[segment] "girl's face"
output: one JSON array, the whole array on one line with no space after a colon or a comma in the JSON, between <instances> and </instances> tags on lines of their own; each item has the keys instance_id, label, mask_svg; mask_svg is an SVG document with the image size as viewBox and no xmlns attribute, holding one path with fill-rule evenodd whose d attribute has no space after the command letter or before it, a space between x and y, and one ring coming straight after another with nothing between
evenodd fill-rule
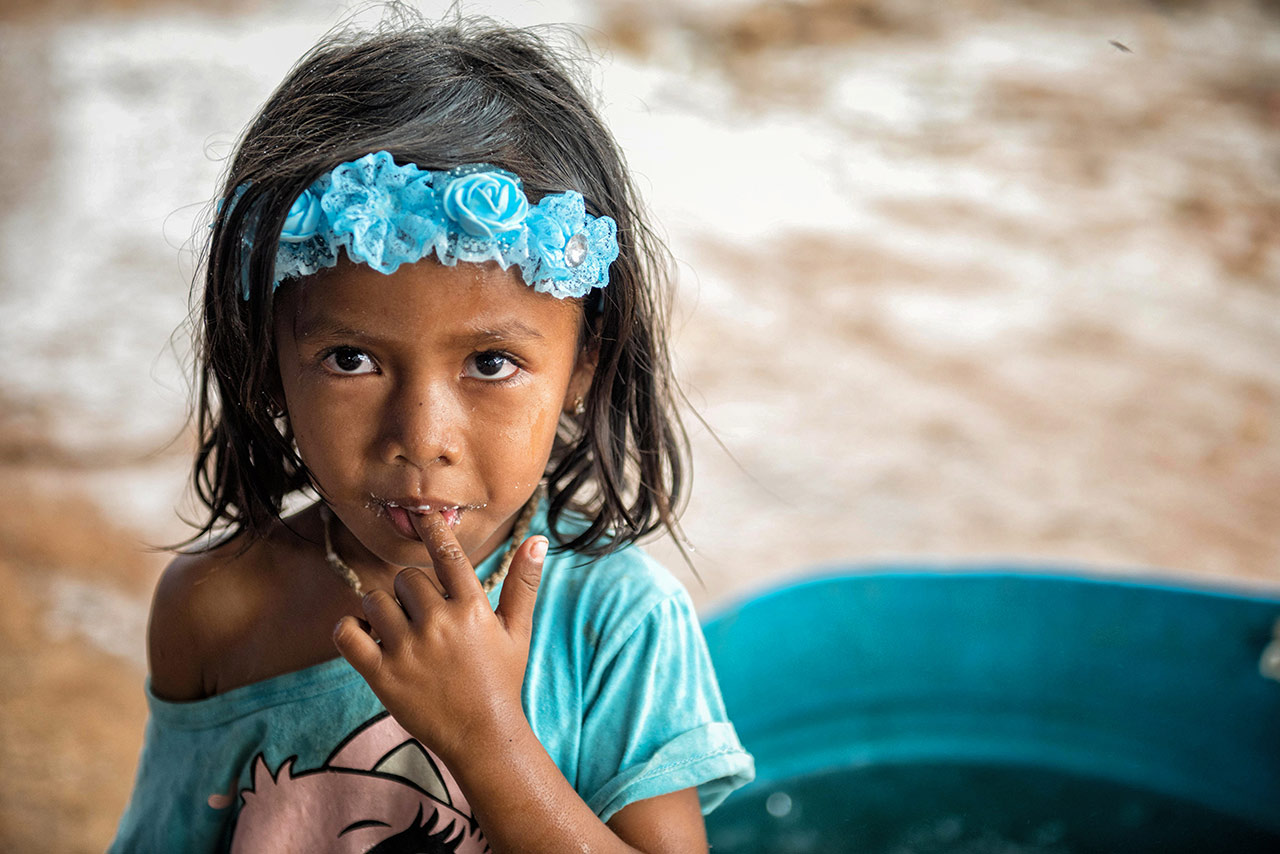
<instances>
[{"instance_id":1,"label":"girl's face","mask_svg":"<svg viewBox=\"0 0 1280 854\"><path fill-rule=\"evenodd\" d=\"M473 563L483 559L505 541L518 514L544 474L561 413L589 386L592 368L579 347L580 306L528 288L515 268L505 272L495 264L462 263L450 268L428 259L387 274L342 260L337 267L277 291L275 335L285 408L300 454L320 491L341 521L373 556L392 566L430 566L430 559L410 520L410 513L442 513Z\"/></svg>"}]
</instances>

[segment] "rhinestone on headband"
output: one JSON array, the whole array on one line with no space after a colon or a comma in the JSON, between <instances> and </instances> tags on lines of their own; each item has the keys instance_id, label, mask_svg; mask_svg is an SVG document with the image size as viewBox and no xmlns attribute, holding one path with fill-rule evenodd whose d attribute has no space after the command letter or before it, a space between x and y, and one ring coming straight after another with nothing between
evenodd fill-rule
<instances>
[{"instance_id":1,"label":"rhinestone on headband","mask_svg":"<svg viewBox=\"0 0 1280 854\"><path fill-rule=\"evenodd\" d=\"M414 263L433 253L441 264L494 261L504 269L517 265L527 285L559 298L578 298L607 285L609 266L618 256L616 221L607 216L595 217L586 213L584 197L574 190L545 196L535 205L530 205L517 175L487 164L472 164L445 171L424 170L413 164L398 165L387 151L380 151L340 165L311 184L292 204L278 240L273 286L336 265L341 249L351 260L390 275L403 263ZM232 206L249 187L241 184L232 197ZM246 276L243 296L250 297Z\"/></svg>"}]
</instances>

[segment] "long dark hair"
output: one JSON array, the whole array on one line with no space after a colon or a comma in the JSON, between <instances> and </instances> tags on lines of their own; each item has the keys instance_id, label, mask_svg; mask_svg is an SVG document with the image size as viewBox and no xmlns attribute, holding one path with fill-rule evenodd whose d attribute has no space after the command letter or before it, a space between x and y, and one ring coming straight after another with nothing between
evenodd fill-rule
<instances>
[{"instance_id":1,"label":"long dark hair","mask_svg":"<svg viewBox=\"0 0 1280 854\"><path fill-rule=\"evenodd\" d=\"M230 199L238 186L248 188L233 204L223 204L214 221L206 262L197 363L197 425L200 444L193 471L194 488L210 514L188 544L221 528L233 536L262 537L280 517L285 498L311 484L277 403L278 378L272 332L272 290L275 242L251 237L278 234L294 199L321 174L373 151L387 150L398 161L436 170L483 161L519 174L532 204L546 194L574 188L586 197L588 213L616 220L620 253L610 270L610 284L584 304L584 344L598 360L582 417L563 422L547 471L551 528L567 510L585 517L590 524L563 547L598 555L664 527L673 532L686 487L687 439L675 407L666 336L671 256L647 224L622 154L557 52L538 34L474 20L428 25L401 8L377 30L332 33L299 61L247 129L230 164L219 198Z\"/></svg>"}]
</instances>

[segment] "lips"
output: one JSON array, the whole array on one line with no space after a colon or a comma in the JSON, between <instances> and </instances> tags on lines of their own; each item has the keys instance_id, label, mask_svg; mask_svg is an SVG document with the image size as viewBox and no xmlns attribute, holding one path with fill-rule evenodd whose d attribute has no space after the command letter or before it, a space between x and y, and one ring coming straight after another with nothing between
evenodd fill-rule
<instances>
[{"instance_id":1,"label":"lips","mask_svg":"<svg viewBox=\"0 0 1280 854\"><path fill-rule=\"evenodd\" d=\"M394 526L401 535L411 539L420 540L413 523L412 516L425 517L433 513L439 513L447 525L452 529L459 525L466 511L474 509L480 509L485 505L479 504L461 504L444 500L407 498L393 500L379 499L378 503L383 509Z\"/></svg>"}]
</instances>

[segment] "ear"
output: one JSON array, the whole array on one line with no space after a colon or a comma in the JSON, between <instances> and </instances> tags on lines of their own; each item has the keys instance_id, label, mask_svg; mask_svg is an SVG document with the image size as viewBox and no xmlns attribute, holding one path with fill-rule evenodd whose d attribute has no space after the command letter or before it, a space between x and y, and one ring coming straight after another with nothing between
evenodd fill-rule
<instances>
[{"instance_id":1,"label":"ear","mask_svg":"<svg viewBox=\"0 0 1280 854\"><path fill-rule=\"evenodd\" d=\"M574 415L580 414L581 402L585 400L592 383L598 360L599 352L596 346L585 346L579 352L562 405L562 410L565 414Z\"/></svg>"},{"instance_id":2,"label":"ear","mask_svg":"<svg viewBox=\"0 0 1280 854\"><path fill-rule=\"evenodd\" d=\"M283 417L287 418L287 410L285 406L285 397L283 385L279 375L278 369L272 373L262 393L263 402L268 415L273 419Z\"/></svg>"}]
</instances>

